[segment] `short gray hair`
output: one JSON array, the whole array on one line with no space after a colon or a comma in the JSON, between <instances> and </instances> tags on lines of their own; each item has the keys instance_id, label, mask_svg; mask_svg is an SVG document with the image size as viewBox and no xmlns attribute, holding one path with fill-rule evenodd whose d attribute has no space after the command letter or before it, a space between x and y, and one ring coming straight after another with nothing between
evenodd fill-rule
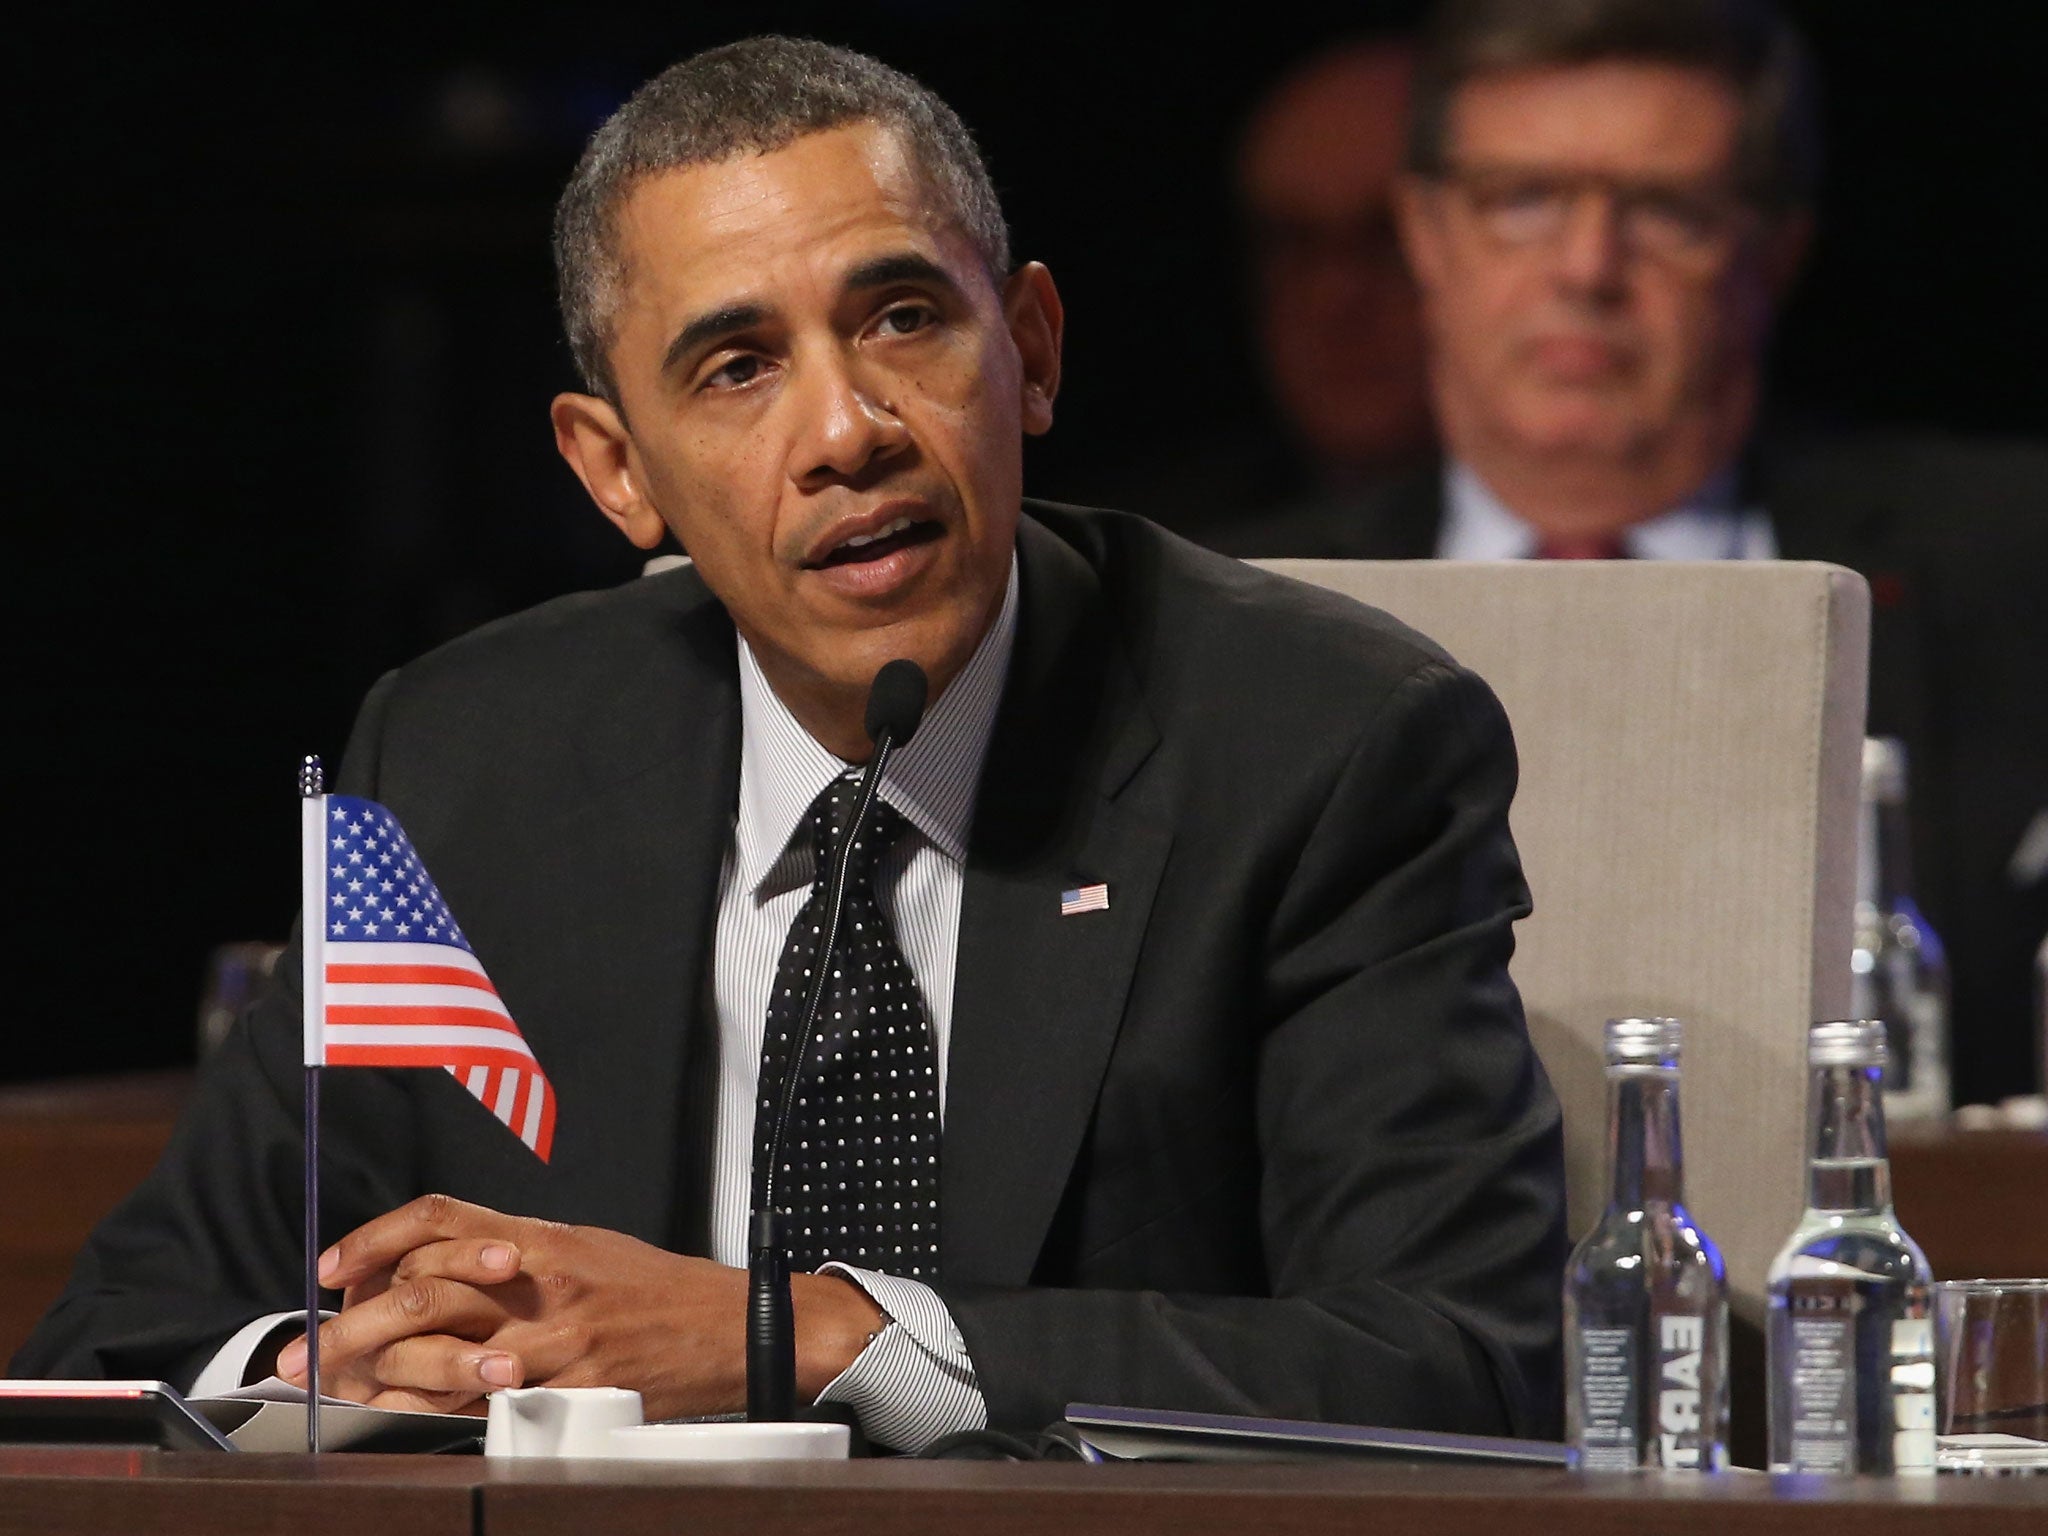
<instances>
[{"instance_id":1,"label":"short gray hair","mask_svg":"<svg viewBox=\"0 0 2048 1536\"><path fill-rule=\"evenodd\" d=\"M1799 32L1765 0L1442 0L1426 24L1411 121L1409 169L1424 176L1441 176L1448 168L1451 105L1458 88L1479 75L1618 60L1670 64L1716 74L1727 82L1742 102L1742 120L1735 154L1742 195L1766 209L1781 210L1810 204L1820 172L1821 150L1812 68Z\"/></svg>"},{"instance_id":2,"label":"short gray hair","mask_svg":"<svg viewBox=\"0 0 2048 1536\"><path fill-rule=\"evenodd\" d=\"M560 309L571 352L588 390L618 403L608 355L624 264L618 245L617 217L632 189L644 178L664 171L780 149L809 134L868 120L900 133L942 209L973 241L997 282L1010 271L1009 234L995 189L970 133L952 109L918 81L865 55L812 40L763 35L705 51L670 67L638 89L590 140L556 207L553 243Z\"/></svg>"}]
</instances>

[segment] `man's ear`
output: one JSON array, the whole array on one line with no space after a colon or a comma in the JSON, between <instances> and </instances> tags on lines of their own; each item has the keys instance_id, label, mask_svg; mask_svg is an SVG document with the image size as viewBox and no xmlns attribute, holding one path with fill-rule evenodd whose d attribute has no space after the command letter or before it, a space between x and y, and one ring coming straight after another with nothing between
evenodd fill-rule
<instances>
[{"instance_id":1,"label":"man's ear","mask_svg":"<svg viewBox=\"0 0 2048 1536\"><path fill-rule=\"evenodd\" d=\"M1796 208L1777 217L1765 231L1763 252L1764 276L1773 312L1781 311L1804 266L1814 235L1814 219L1810 209Z\"/></svg>"},{"instance_id":2,"label":"man's ear","mask_svg":"<svg viewBox=\"0 0 2048 1536\"><path fill-rule=\"evenodd\" d=\"M1395 184L1393 206L1400 243L1410 273L1418 289L1426 293L1441 289L1444 258L1439 188L1426 178L1410 173L1402 176Z\"/></svg>"},{"instance_id":3,"label":"man's ear","mask_svg":"<svg viewBox=\"0 0 2048 1536\"><path fill-rule=\"evenodd\" d=\"M1021 359L1022 429L1029 435L1044 435L1053 425L1053 404L1060 384L1064 317L1063 305L1049 270L1040 262L1025 263L1004 283L1003 300L1006 322Z\"/></svg>"},{"instance_id":4,"label":"man's ear","mask_svg":"<svg viewBox=\"0 0 2048 1536\"><path fill-rule=\"evenodd\" d=\"M644 493L634 456L631 436L618 410L604 398L578 393L562 393L552 401L550 411L557 449L575 472L601 511L637 548L655 549L668 531L658 511Z\"/></svg>"}]
</instances>

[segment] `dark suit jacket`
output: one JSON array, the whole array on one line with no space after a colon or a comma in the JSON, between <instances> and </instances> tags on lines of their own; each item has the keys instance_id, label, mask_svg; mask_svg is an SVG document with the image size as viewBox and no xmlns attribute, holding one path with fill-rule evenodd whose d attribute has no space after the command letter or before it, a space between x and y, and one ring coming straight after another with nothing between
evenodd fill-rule
<instances>
[{"instance_id":1,"label":"dark suit jacket","mask_svg":"<svg viewBox=\"0 0 2048 1536\"><path fill-rule=\"evenodd\" d=\"M1866 575L1873 591L1868 731L1902 738L1909 749L1916 895L1948 947L1954 982L1954 1080L1959 1103L2026 1092L2038 1069L2031 1016L2032 958L2048 927L2048 881L2014 877L2012 858L2031 819L2048 808L2048 450L2038 445L1967 442L1924 433L1761 443L1746 466L1747 499L1768 509L1783 558L1836 562ZM1350 500L1308 504L1263 520L1242 520L1205 542L1240 556L1394 559L1433 556L1443 515L1441 468L1432 467Z\"/></svg>"},{"instance_id":2,"label":"dark suit jacket","mask_svg":"<svg viewBox=\"0 0 2048 1536\"><path fill-rule=\"evenodd\" d=\"M1528 906L1506 821L1515 771L1509 728L1486 686L1388 617L1195 550L1135 518L1038 506L1022 528L1020 634L983 781L965 878L942 1166L943 1284L998 1426L1038 1426L1075 1399L1531 1434L1557 1431L1562 1185L1558 1115L1507 975L1512 923ZM692 570L552 604L468 637L382 680L362 711L341 784L396 809L559 1091L554 1161L543 1167L442 1072L328 1072L323 1227L330 1237L427 1189L684 1247L701 1218L700 1135L685 1107L703 1059L715 888L736 800L740 723L732 624ZM17 1372L187 1377L248 1317L296 1305L299 1268L299 1070L295 952L280 990L224 1046L158 1170L93 1238L69 1290L15 1364ZM1111 910L1062 919L1060 891L1106 881Z\"/></svg>"}]
</instances>

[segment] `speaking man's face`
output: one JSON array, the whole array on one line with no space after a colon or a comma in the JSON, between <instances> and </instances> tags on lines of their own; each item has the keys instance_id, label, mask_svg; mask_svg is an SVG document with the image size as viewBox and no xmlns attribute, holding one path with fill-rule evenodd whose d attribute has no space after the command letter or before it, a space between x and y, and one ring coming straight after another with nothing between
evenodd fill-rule
<instances>
[{"instance_id":1,"label":"speaking man's face","mask_svg":"<svg viewBox=\"0 0 2048 1536\"><path fill-rule=\"evenodd\" d=\"M1733 89L1711 73L1657 64L1613 62L1482 75L1459 88L1452 102L1444 177L1410 182L1402 201L1403 231L1424 295L1440 415L1453 452L1472 452L1471 442L1528 454L1627 457L1656 453L1677 436L1741 432L1751 401L1772 301L1797 258L1797 241L1742 200L1736 176L1741 104Z\"/></svg>"},{"instance_id":2,"label":"speaking man's face","mask_svg":"<svg viewBox=\"0 0 2048 1536\"><path fill-rule=\"evenodd\" d=\"M1022 435L1047 430L1058 377L1060 302L1043 267L1026 266L999 288L974 244L940 208L896 133L866 122L808 135L779 150L658 173L632 189L618 222L624 273L610 351L620 410L585 395L556 403L557 440L604 509L637 544L650 549L672 530L755 651L779 694L816 731L807 702L842 711L890 658L913 658L941 689L970 656L1002 599L1020 510Z\"/></svg>"}]
</instances>

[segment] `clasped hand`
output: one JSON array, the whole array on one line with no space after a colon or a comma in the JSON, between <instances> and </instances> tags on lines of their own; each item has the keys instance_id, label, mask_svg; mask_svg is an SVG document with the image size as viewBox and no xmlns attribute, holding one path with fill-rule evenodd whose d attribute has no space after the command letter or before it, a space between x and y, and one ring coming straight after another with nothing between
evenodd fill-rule
<instances>
[{"instance_id":1,"label":"clasped hand","mask_svg":"<svg viewBox=\"0 0 2048 1536\"><path fill-rule=\"evenodd\" d=\"M382 1408L480 1413L484 1393L521 1385L630 1387L641 1392L649 1419L734 1411L745 1404L744 1321L747 1281L744 1271L667 1251L615 1231L511 1216L440 1195L427 1195L364 1225L322 1254L318 1268L323 1286L344 1291L343 1310L318 1329L323 1393ZM798 1331L798 1391L813 1399L855 1356L885 1318L860 1288L836 1276L798 1275L792 1284ZM277 1374L299 1386L306 1385L306 1348L302 1337L280 1351Z\"/></svg>"}]
</instances>

